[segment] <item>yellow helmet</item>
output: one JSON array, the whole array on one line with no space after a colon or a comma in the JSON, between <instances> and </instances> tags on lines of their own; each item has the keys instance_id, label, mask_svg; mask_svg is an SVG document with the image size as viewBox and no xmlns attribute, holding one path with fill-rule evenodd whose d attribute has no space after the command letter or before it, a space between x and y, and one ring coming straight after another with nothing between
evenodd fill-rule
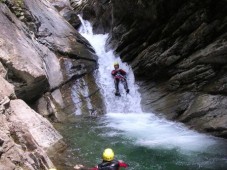
<instances>
[{"instance_id":1,"label":"yellow helmet","mask_svg":"<svg viewBox=\"0 0 227 170\"><path fill-rule=\"evenodd\" d=\"M102 157L104 161L112 161L114 158L114 153L112 149L108 148L104 150Z\"/></svg>"},{"instance_id":2,"label":"yellow helmet","mask_svg":"<svg viewBox=\"0 0 227 170\"><path fill-rule=\"evenodd\" d=\"M113 66L114 64L114 66L117 65L119 66L119 63L118 62L114 62Z\"/></svg>"}]
</instances>

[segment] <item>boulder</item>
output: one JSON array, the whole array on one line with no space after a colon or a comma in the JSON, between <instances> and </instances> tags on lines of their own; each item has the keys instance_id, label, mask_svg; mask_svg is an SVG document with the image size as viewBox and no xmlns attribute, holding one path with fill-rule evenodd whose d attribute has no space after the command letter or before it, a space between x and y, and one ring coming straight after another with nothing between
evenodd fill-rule
<instances>
[{"instance_id":1,"label":"boulder","mask_svg":"<svg viewBox=\"0 0 227 170\"><path fill-rule=\"evenodd\" d=\"M32 137L35 143L48 152L51 152L56 151L65 147L62 136L54 129L50 122L37 113L28 106L27 107L26 103L21 100L12 100L10 103L10 107L11 115L9 116L9 120L15 124L16 126L20 126L28 130L29 134L32 134Z\"/></svg>"}]
</instances>

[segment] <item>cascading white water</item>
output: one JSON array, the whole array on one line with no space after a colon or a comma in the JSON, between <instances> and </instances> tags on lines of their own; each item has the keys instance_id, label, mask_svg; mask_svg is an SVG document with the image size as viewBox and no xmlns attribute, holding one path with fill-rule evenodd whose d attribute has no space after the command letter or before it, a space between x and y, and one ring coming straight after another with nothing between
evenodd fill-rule
<instances>
[{"instance_id":1,"label":"cascading white water","mask_svg":"<svg viewBox=\"0 0 227 170\"><path fill-rule=\"evenodd\" d=\"M93 34L91 25L86 21L82 20L80 16L83 25L80 29L79 32L88 40L95 50L96 53L99 58L98 61L99 67L98 72L97 83L101 88L103 97L105 101L107 112L102 121L106 122L106 126L114 130L113 134L122 133L126 136L133 139L135 144L145 146L151 148L160 148L171 149L176 148L182 151L201 151L215 144L216 140L211 137L206 136L193 131L186 128L182 125L178 123L168 121L160 118L151 113L143 113L140 104L140 95L138 91L138 87L135 83L134 76L131 67L121 61L119 57L114 55L113 51L105 51L105 44L109 34L101 35L95 35ZM111 72L113 69L113 64L115 61L119 62L121 68L125 70L128 74L127 78L130 92L127 96L124 90L122 84L120 89L122 96L117 98L114 94L114 84ZM111 135L110 131L105 135Z\"/></svg>"},{"instance_id":2,"label":"cascading white water","mask_svg":"<svg viewBox=\"0 0 227 170\"><path fill-rule=\"evenodd\" d=\"M103 34L94 35L92 31L92 28L89 22L85 21L83 21L80 16L83 27L80 28L79 32L88 40L95 50L96 53L98 57L99 71L97 79L97 83L98 83L102 91L106 106L108 112L130 113L132 112L141 113L140 99L140 95L137 90L138 88L136 84L135 85L134 75L130 66L129 67L126 63L122 63L121 59L120 58L115 56L111 50L107 52L105 50L105 44L107 37L108 39L108 34L102 35ZM111 75L111 71L115 68L113 66L114 62L118 62L121 68L127 72L127 80L130 91L130 93L126 95L126 94L121 83L119 87L120 87L121 97L117 97L114 95L115 91L114 83L113 79Z\"/></svg>"}]
</instances>

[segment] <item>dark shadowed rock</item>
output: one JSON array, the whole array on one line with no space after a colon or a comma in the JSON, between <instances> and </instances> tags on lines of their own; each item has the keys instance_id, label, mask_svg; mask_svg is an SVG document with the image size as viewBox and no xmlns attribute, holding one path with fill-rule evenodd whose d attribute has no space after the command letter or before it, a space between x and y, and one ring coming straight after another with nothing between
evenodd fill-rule
<instances>
[{"instance_id":1,"label":"dark shadowed rock","mask_svg":"<svg viewBox=\"0 0 227 170\"><path fill-rule=\"evenodd\" d=\"M72 11L68 11L63 14L63 16L66 20L67 21L76 29L78 29L80 27L81 23L81 21L80 21L77 13L71 10Z\"/></svg>"},{"instance_id":2,"label":"dark shadowed rock","mask_svg":"<svg viewBox=\"0 0 227 170\"><path fill-rule=\"evenodd\" d=\"M81 14L83 19L85 20L89 20L90 21L93 28L93 32L103 34L109 32L111 28L111 12L112 10L111 5L111 1L109 0L98 0L84 1L70 0L71 4L72 8L73 7L77 14Z\"/></svg>"}]
</instances>

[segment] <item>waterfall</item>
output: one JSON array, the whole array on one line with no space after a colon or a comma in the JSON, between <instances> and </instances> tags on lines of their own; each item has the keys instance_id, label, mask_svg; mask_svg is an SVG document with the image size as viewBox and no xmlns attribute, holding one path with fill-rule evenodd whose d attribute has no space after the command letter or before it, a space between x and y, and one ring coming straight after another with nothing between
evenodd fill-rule
<instances>
[{"instance_id":1,"label":"waterfall","mask_svg":"<svg viewBox=\"0 0 227 170\"><path fill-rule=\"evenodd\" d=\"M168 121L164 119L160 118L156 116L152 113L143 113L140 104L141 98L137 88L140 88L136 85L133 72L130 66L122 62L119 56L116 56L112 50L108 51L105 50L105 44L109 34L101 34L93 35L92 28L89 22L84 20L79 16L82 22L82 26L79 30L80 34L86 38L90 43L93 47L98 57L98 62L99 66L97 78L97 83L102 91L103 98L104 98L107 110L107 114L102 121L106 122L106 126L119 131L118 132L135 139L135 143L139 145L150 147L173 148L178 148L182 150L190 150L192 151L205 149L215 143L213 139L188 129L181 124ZM122 84L120 87L121 97L115 96L114 91L115 93L114 82L110 72L114 69L113 64L116 60L119 64L120 68L124 69L127 73L127 79L130 92L129 94L126 94L124 90ZM107 135L110 135L109 131Z\"/></svg>"},{"instance_id":2,"label":"waterfall","mask_svg":"<svg viewBox=\"0 0 227 170\"><path fill-rule=\"evenodd\" d=\"M112 112L117 113L131 113L133 112L140 113L142 112L140 103L141 99L138 91L138 87L135 83L134 75L132 69L127 64L122 62L119 56L115 56L112 50L108 51L105 50L105 44L107 37L108 39L108 34L101 35L103 34L93 35L92 28L89 22L85 21L79 16L81 20L83 26L80 28L79 32L88 40L95 50L96 53L99 58L98 59L99 68L97 78L96 76L97 83L100 87L106 106L108 113ZM130 90L130 94L126 94L126 93L121 82L119 85L121 96L122 97L118 97L114 95L115 91L114 82L110 72L115 68L113 66L114 62L118 62L121 68L127 72L127 78L128 86Z\"/></svg>"}]
</instances>

